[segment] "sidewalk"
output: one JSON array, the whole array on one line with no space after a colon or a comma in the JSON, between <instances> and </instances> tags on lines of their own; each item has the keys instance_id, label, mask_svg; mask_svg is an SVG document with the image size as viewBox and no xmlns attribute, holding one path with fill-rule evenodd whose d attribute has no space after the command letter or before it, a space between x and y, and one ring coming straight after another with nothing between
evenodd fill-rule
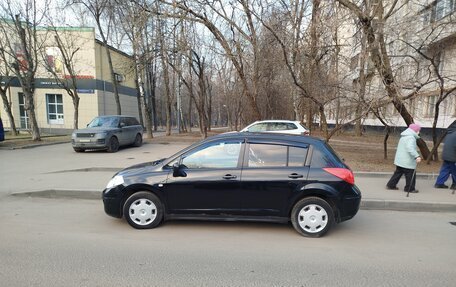
<instances>
[{"instance_id":1,"label":"sidewalk","mask_svg":"<svg viewBox=\"0 0 456 287\"><path fill-rule=\"evenodd\" d=\"M361 190L363 197L361 207L363 209L395 210L414 211L422 211L443 212L447 211L456 212L456 196L451 189L435 189L434 185L437 175L427 174L417 174L417 178L416 187L420 193L409 193L409 197L403 190L405 183L405 178L401 179L398 185L399 190L387 190L385 186L387 182L392 174L386 173L373 173L355 172L355 182Z\"/></svg>"}]
</instances>

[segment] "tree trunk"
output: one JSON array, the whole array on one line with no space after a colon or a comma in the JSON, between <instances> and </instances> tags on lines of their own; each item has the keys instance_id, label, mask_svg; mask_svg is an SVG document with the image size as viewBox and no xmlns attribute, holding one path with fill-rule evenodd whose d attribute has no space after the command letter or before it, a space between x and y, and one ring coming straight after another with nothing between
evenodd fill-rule
<instances>
[{"instance_id":1,"label":"tree trunk","mask_svg":"<svg viewBox=\"0 0 456 287\"><path fill-rule=\"evenodd\" d=\"M14 120L14 118L11 107L11 104L6 94L6 92L7 88L10 93L10 89L9 86L4 89L1 89L0 87L0 94L2 98L3 104L10 123L11 132L16 136L18 135L18 133Z\"/></svg>"}]
</instances>

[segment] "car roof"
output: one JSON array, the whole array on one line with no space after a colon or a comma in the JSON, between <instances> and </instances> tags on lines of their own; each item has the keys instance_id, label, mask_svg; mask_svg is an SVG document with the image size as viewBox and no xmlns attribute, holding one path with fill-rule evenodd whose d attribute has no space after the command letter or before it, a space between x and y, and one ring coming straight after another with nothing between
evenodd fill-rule
<instances>
[{"instance_id":1,"label":"car roof","mask_svg":"<svg viewBox=\"0 0 456 287\"><path fill-rule=\"evenodd\" d=\"M215 139L214 140L223 138L226 139L233 139L244 138L249 139L268 140L272 140L296 142L300 143L313 144L320 144L325 142L323 140L315 137L298 135L283 133L276 133L246 132L227 132L210 137L205 140Z\"/></svg>"},{"instance_id":2,"label":"car roof","mask_svg":"<svg viewBox=\"0 0 456 287\"><path fill-rule=\"evenodd\" d=\"M261 121L256 121L253 123L268 123L273 122L288 123L299 123L299 121L285 120L259 120Z\"/></svg>"},{"instance_id":3,"label":"car roof","mask_svg":"<svg viewBox=\"0 0 456 287\"><path fill-rule=\"evenodd\" d=\"M97 118L101 118L112 117L120 117L118 118L123 117L135 118L134 116L124 115L100 115L102 116L97 116Z\"/></svg>"}]
</instances>

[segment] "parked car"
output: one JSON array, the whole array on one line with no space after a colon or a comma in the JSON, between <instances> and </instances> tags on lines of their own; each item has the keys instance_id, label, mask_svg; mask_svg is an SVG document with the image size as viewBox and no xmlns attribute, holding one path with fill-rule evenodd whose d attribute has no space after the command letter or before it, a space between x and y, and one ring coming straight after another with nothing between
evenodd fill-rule
<instances>
[{"instance_id":1,"label":"parked car","mask_svg":"<svg viewBox=\"0 0 456 287\"><path fill-rule=\"evenodd\" d=\"M310 237L318 237L324 235L333 224L350 219L358 212L361 198L361 192L354 183L353 173L341 160L327 143L316 138L293 135L236 132L222 134L208 138L164 159L131 166L115 174L102 193L105 213L116 218L124 217L131 226L138 229L154 228L164 220L191 219L291 222L298 233Z\"/></svg>"},{"instance_id":2,"label":"parked car","mask_svg":"<svg viewBox=\"0 0 456 287\"><path fill-rule=\"evenodd\" d=\"M249 125L240 131L243 132L259 132L280 133L284 133L302 135L309 135L309 130L305 127L298 121L280 120L266 120L262 121L257 121Z\"/></svg>"},{"instance_id":3,"label":"parked car","mask_svg":"<svg viewBox=\"0 0 456 287\"><path fill-rule=\"evenodd\" d=\"M103 116L95 117L87 126L87 128L75 130L72 134L72 145L75 152L83 152L86 150L92 150L96 149L101 150L106 150L109 152L117 152L120 146L124 146L131 145L137 147L142 146L143 132L143 127L135 117L118 115L112 115L108 116Z\"/></svg>"}]
</instances>

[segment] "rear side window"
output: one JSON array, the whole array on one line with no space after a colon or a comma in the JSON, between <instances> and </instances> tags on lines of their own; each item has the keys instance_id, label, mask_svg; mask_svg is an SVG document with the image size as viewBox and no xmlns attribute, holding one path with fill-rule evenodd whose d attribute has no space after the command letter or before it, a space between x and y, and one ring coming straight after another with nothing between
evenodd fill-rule
<instances>
[{"instance_id":1,"label":"rear side window","mask_svg":"<svg viewBox=\"0 0 456 287\"><path fill-rule=\"evenodd\" d=\"M327 146L319 147L314 146L314 148L312 154L311 166L314 167L320 168L329 167L344 167L344 164L342 162L332 150L332 149L328 148Z\"/></svg>"},{"instance_id":2,"label":"rear side window","mask_svg":"<svg viewBox=\"0 0 456 287\"><path fill-rule=\"evenodd\" d=\"M287 123L287 130L291 130L298 129L298 127L296 125L291 123Z\"/></svg>"},{"instance_id":3,"label":"rear side window","mask_svg":"<svg viewBox=\"0 0 456 287\"><path fill-rule=\"evenodd\" d=\"M127 117L127 122L129 126L140 125L137 119L133 117L129 117L128 119Z\"/></svg>"},{"instance_id":4,"label":"rear side window","mask_svg":"<svg viewBox=\"0 0 456 287\"><path fill-rule=\"evenodd\" d=\"M268 127L268 131L276 131L287 130L288 128L287 129L287 124L285 123L269 123Z\"/></svg>"},{"instance_id":5,"label":"rear side window","mask_svg":"<svg viewBox=\"0 0 456 287\"><path fill-rule=\"evenodd\" d=\"M247 163L249 167L277 167L304 166L305 161L307 154L308 149L303 147L297 147L281 145L265 144L257 144L253 143L249 145L248 156L248 163Z\"/></svg>"}]
</instances>

